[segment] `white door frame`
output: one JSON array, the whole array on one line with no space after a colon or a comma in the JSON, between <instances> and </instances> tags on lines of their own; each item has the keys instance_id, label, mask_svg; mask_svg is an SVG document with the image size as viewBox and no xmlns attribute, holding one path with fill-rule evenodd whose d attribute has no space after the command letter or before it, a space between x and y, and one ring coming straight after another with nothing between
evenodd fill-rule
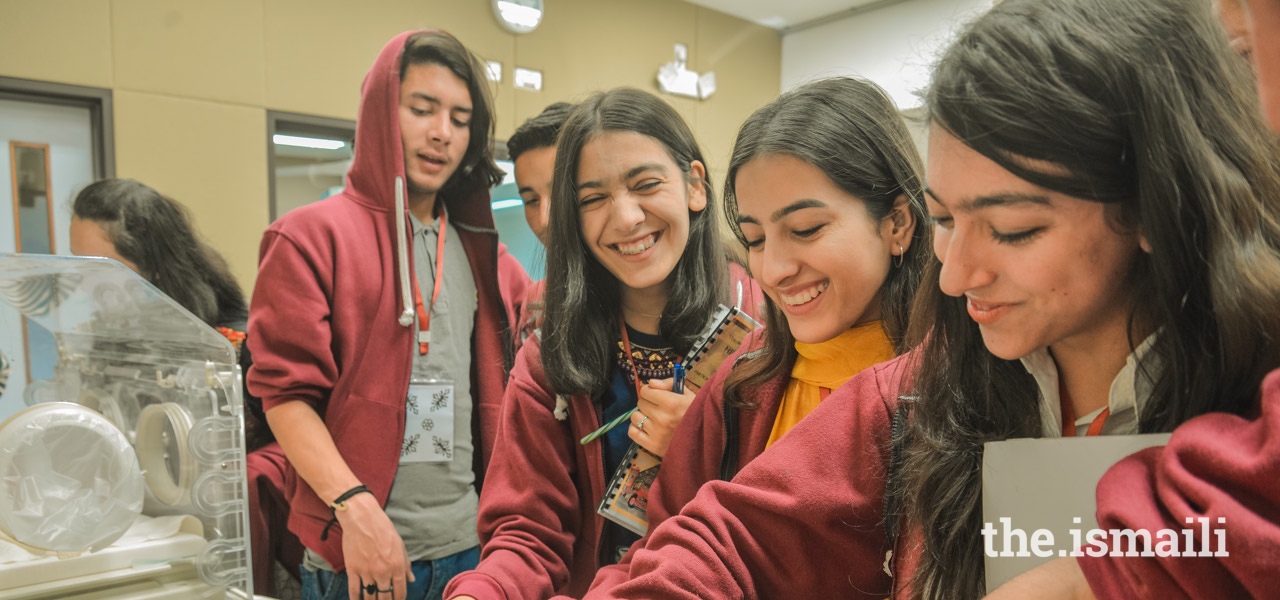
<instances>
[{"instance_id":1,"label":"white door frame","mask_svg":"<svg viewBox=\"0 0 1280 600\"><path fill-rule=\"evenodd\" d=\"M71 85L0 76L0 99L39 103L73 106L88 108L91 115L94 176L95 180L115 176L114 123L112 93L110 89Z\"/></svg>"}]
</instances>

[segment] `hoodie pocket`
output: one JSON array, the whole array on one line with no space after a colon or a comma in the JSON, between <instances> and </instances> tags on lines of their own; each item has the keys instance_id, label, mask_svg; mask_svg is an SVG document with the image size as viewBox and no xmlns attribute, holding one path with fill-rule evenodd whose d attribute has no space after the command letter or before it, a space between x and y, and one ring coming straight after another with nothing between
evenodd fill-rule
<instances>
[{"instance_id":1,"label":"hoodie pocket","mask_svg":"<svg viewBox=\"0 0 1280 600\"><path fill-rule=\"evenodd\" d=\"M404 433L404 397L393 404L376 401L357 394L349 394L343 402L331 405L326 420L330 433L344 460L361 481L369 482L362 475L371 471L382 472L388 469L388 465L398 464L402 437Z\"/></svg>"}]
</instances>

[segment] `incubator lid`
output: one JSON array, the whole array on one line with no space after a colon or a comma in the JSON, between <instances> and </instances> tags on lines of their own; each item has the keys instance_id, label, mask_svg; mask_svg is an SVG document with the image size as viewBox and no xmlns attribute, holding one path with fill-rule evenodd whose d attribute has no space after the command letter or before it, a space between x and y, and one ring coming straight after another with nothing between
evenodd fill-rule
<instances>
[{"instance_id":1,"label":"incubator lid","mask_svg":"<svg viewBox=\"0 0 1280 600\"><path fill-rule=\"evenodd\" d=\"M142 510L144 495L143 476L137 459L124 435L116 426L94 411L73 403L56 402L29 407L0 424L0 533L28 547L43 551L74 552L103 549L124 534Z\"/></svg>"},{"instance_id":2,"label":"incubator lid","mask_svg":"<svg viewBox=\"0 0 1280 600\"><path fill-rule=\"evenodd\" d=\"M132 362L172 364L174 360L196 360L228 365L236 364L235 350L227 339L127 267L113 259L20 254L0 254L0 300L55 334L68 351L83 355L127 358Z\"/></svg>"}]
</instances>

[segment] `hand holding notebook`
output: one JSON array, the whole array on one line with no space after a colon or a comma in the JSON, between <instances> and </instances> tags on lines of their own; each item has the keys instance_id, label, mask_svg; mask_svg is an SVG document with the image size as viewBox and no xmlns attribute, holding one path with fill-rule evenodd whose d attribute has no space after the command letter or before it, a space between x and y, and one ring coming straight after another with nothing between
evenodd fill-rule
<instances>
[{"instance_id":1,"label":"hand holding notebook","mask_svg":"<svg viewBox=\"0 0 1280 600\"><path fill-rule=\"evenodd\" d=\"M584 445L602 436L624 422L629 421L639 424L633 415L639 411L639 405L617 417L581 439L580 444ZM684 394L685 370L681 359L677 359L673 369L673 381L671 391L676 394Z\"/></svg>"},{"instance_id":2,"label":"hand holding notebook","mask_svg":"<svg viewBox=\"0 0 1280 600\"><path fill-rule=\"evenodd\" d=\"M695 393L706 383L727 357L736 351L750 332L760 325L736 308L722 307L710 321L706 330L694 345L686 360L674 366L670 391L666 389L666 380L650 382L649 389L680 393L684 392ZM648 530L647 509L648 490L657 476L661 463L660 456L634 443L619 465L606 489L606 493L598 509L599 514L642 535ZM588 443L624 419L620 418L582 439L583 444ZM650 425L643 416L630 417L640 430ZM639 404L644 407L645 400L642 395ZM657 450L665 454L665 445ZM646 414L642 409L637 415ZM689 407L686 401L682 408Z\"/></svg>"},{"instance_id":3,"label":"hand holding notebook","mask_svg":"<svg viewBox=\"0 0 1280 600\"><path fill-rule=\"evenodd\" d=\"M638 409L631 418L631 427L627 435L636 443L658 457L664 456L677 428L694 399L695 394L691 389L681 393L675 391L675 378L671 379L652 380L641 389L638 404Z\"/></svg>"},{"instance_id":4,"label":"hand holding notebook","mask_svg":"<svg viewBox=\"0 0 1280 600\"><path fill-rule=\"evenodd\" d=\"M677 362L673 371L673 391L681 395L687 385L694 393L705 384L728 356L735 352L750 332L759 327L759 323L736 307L726 307L722 305L709 322L707 327L691 349L687 359ZM638 407L619 416L581 439L580 444L585 445L595 440L622 423L632 419Z\"/></svg>"}]
</instances>

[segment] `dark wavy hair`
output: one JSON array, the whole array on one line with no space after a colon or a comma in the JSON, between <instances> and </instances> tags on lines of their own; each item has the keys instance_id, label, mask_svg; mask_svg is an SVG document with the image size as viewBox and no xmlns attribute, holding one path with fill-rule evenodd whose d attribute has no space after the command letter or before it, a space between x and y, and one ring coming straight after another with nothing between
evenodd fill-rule
<instances>
[{"instance_id":1,"label":"dark wavy hair","mask_svg":"<svg viewBox=\"0 0 1280 600\"><path fill-rule=\"evenodd\" d=\"M736 194L736 176L741 167L752 160L773 155L790 155L816 167L845 192L861 200L873 222L879 223L891 213L897 200L903 196L916 222L911 243L900 265L894 262L881 286L880 307L882 327L898 353L906 352L910 305L931 252L924 203L920 157L897 108L880 87L863 79L833 78L810 83L786 93L748 118L738 132L725 183L724 212L734 233L745 248L746 241L738 224L739 215ZM746 398L753 387L784 374L796 360L795 342L783 311L766 295L766 337L764 350L732 371L725 382L725 401L744 408L754 405Z\"/></svg>"},{"instance_id":2,"label":"dark wavy hair","mask_svg":"<svg viewBox=\"0 0 1280 600\"><path fill-rule=\"evenodd\" d=\"M91 184L79 192L71 207L76 218L100 224L120 256L135 264L142 276L211 327L235 324L242 330L248 308L244 295L223 258L199 238L185 209L179 204L140 182L128 179L106 179Z\"/></svg>"},{"instance_id":3,"label":"dark wavy hair","mask_svg":"<svg viewBox=\"0 0 1280 600\"><path fill-rule=\"evenodd\" d=\"M687 353L717 306L726 296L727 263L716 231L713 191L708 181L691 177L692 161L706 162L689 127L672 107L650 93L628 88L620 88L593 95L575 109L564 124L558 141L548 230L546 307L542 351L544 364L556 365L546 371L551 385L558 394L588 394L594 397L606 389L613 366L612 348L619 339L620 283L595 257L581 237L577 179L581 151L587 142L606 131L637 132L658 141L691 184L704 186L708 204L702 211L689 211L690 230L687 246L669 277L671 290L659 325L661 334L679 355Z\"/></svg>"},{"instance_id":4,"label":"dark wavy hair","mask_svg":"<svg viewBox=\"0 0 1280 600\"><path fill-rule=\"evenodd\" d=\"M538 115L529 119L519 126L507 140L508 156L511 161L517 160L519 156L528 151L546 147L554 147L562 126L576 105L564 102L557 102L548 106Z\"/></svg>"},{"instance_id":5,"label":"dark wavy hair","mask_svg":"<svg viewBox=\"0 0 1280 600\"><path fill-rule=\"evenodd\" d=\"M1130 330L1159 331L1151 351L1161 367L1138 427L1143 432L1166 432L1190 418L1213 410L1241 414L1255 408L1261 377L1280 363L1280 228L1275 200L1280 197L1276 144L1262 122L1247 66L1233 54L1207 3L1195 0L1006 0L966 27L937 64L926 101L931 121L971 148L1025 181L1060 193L1108 205L1116 229L1141 231L1151 250L1138 255L1131 276ZM986 351L977 325L967 317L963 298L948 297L939 290L940 262L933 260L917 300L916 324L933 324L923 345L913 393L917 396L901 478L890 480L891 495L905 501L907 521L924 535L924 553L911 587L914 599L975 598L984 594L980 473L984 442L1042 435L1037 386L1018 361L1005 361Z\"/></svg>"},{"instance_id":6,"label":"dark wavy hair","mask_svg":"<svg viewBox=\"0 0 1280 600\"><path fill-rule=\"evenodd\" d=\"M472 103L469 144L458 169L441 190L446 196L453 196L455 192L465 194L480 188L487 189L501 183L504 174L493 159L493 140L495 129L492 98L483 64L456 38L444 31L429 30L411 35L406 41L400 63L400 78L402 82L408 69L412 65L436 64L446 67L466 84Z\"/></svg>"}]
</instances>

